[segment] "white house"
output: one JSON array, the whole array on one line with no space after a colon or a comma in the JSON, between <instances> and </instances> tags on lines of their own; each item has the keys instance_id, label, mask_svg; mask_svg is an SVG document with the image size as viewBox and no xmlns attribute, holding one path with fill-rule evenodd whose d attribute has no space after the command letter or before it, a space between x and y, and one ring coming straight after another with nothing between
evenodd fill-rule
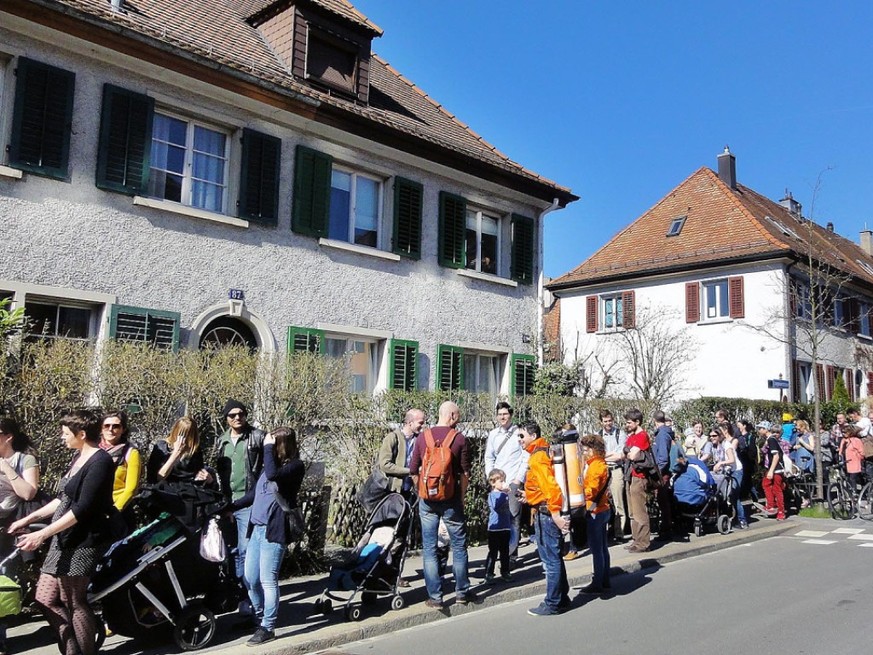
<instances>
[{"instance_id":1,"label":"white house","mask_svg":"<svg viewBox=\"0 0 873 655\"><path fill-rule=\"evenodd\" d=\"M727 149L718 159L718 173L701 167L574 270L546 285L560 306L549 311L557 337L554 351L568 364L596 353L603 370L618 371L615 332L638 328L640 320L666 320L668 333L692 349L692 361L680 370L684 383L680 399L699 395L809 401L815 390L811 375L816 370L822 396L830 399L837 375L843 378L852 399L873 394L873 363L869 312L873 299L873 262L870 232L863 232L861 246L802 216L801 205L788 194L779 204L736 182L735 158ZM616 391L627 392L627 361L623 373L615 376ZM816 330L810 329L813 314L818 317ZM810 338L817 344L813 361Z\"/></svg>"},{"instance_id":2,"label":"white house","mask_svg":"<svg viewBox=\"0 0 873 655\"><path fill-rule=\"evenodd\" d=\"M345 0L192 0L182 3L165 0L5 0L0 9L0 228L6 254L0 262L0 293L25 310L46 338L147 340L166 347L198 347L236 341L264 351L305 348L336 356L349 355L354 388L365 391L437 387L508 393L528 383L537 326L542 263L542 224L545 214L577 198L567 189L513 162L371 51L371 42L383 32Z\"/></svg>"}]
</instances>

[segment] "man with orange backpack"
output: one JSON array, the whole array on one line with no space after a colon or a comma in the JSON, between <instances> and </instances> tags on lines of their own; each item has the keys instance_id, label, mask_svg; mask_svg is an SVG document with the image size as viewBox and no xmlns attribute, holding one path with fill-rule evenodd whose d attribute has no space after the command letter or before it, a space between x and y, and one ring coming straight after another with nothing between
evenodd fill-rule
<instances>
[{"instance_id":1,"label":"man with orange backpack","mask_svg":"<svg viewBox=\"0 0 873 655\"><path fill-rule=\"evenodd\" d=\"M443 608L442 588L437 547L440 519L445 524L450 537L457 603L464 604L476 601L471 591L468 570L466 520L464 512L464 500L471 472L469 452L464 434L455 429L460 419L459 407L448 400L440 406L437 425L422 431L416 439L409 464L410 474L419 496L419 514L422 534L424 575L428 596L426 606L438 609Z\"/></svg>"}]
</instances>

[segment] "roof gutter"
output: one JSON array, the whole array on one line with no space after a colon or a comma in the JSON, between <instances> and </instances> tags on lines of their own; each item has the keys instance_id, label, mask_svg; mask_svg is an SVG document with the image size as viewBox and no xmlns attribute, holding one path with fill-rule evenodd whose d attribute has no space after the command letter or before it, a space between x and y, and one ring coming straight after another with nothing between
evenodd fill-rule
<instances>
[{"instance_id":1,"label":"roof gutter","mask_svg":"<svg viewBox=\"0 0 873 655\"><path fill-rule=\"evenodd\" d=\"M537 302L538 306L537 321L537 363L540 368L543 364L544 358L544 345L543 341L544 333L544 269L543 265L544 248L543 244L544 236L544 219L546 215L556 210L560 207L560 200L556 196L552 201L551 205L545 209L539 214L538 227L539 233L538 244L537 261L540 262L537 285Z\"/></svg>"}]
</instances>

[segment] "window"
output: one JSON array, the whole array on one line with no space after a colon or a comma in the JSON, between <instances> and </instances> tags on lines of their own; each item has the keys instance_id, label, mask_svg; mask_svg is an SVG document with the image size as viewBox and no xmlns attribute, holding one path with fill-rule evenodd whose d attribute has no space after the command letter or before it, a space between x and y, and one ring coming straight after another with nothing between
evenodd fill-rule
<instances>
[{"instance_id":1,"label":"window","mask_svg":"<svg viewBox=\"0 0 873 655\"><path fill-rule=\"evenodd\" d=\"M113 305L110 313L109 336L120 341L142 342L149 343L161 348L178 350L180 325L180 313L134 307Z\"/></svg>"},{"instance_id":2,"label":"window","mask_svg":"<svg viewBox=\"0 0 873 655\"><path fill-rule=\"evenodd\" d=\"M484 273L496 274L499 269L498 260L500 249L500 218L484 211L468 208L466 214L465 247L465 268Z\"/></svg>"},{"instance_id":3,"label":"window","mask_svg":"<svg viewBox=\"0 0 873 655\"><path fill-rule=\"evenodd\" d=\"M306 66L307 76L331 87L349 93L353 93L355 89L355 76L357 65L357 52L351 49L343 47L342 43L319 31L310 29L309 33Z\"/></svg>"},{"instance_id":4,"label":"window","mask_svg":"<svg viewBox=\"0 0 873 655\"><path fill-rule=\"evenodd\" d=\"M25 314L30 322L29 333L34 338L63 338L83 340L88 339L95 335L95 311L93 307L75 304L63 304L47 301L34 301L26 300L25 305Z\"/></svg>"},{"instance_id":5,"label":"window","mask_svg":"<svg viewBox=\"0 0 873 655\"><path fill-rule=\"evenodd\" d=\"M11 166L34 173L58 179L66 179L68 175L69 154L75 81L75 74L67 71L22 57L17 62L16 92L9 152L9 162Z\"/></svg>"},{"instance_id":6,"label":"window","mask_svg":"<svg viewBox=\"0 0 873 655\"><path fill-rule=\"evenodd\" d=\"M812 368L811 363L795 361L796 385L795 390L796 402L811 402L815 394L815 381L812 376Z\"/></svg>"},{"instance_id":7,"label":"window","mask_svg":"<svg viewBox=\"0 0 873 655\"><path fill-rule=\"evenodd\" d=\"M848 323L848 299L842 296L837 296L833 302L833 326L837 328L846 328Z\"/></svg>"},{"instance_id":8,"label":"window","mask_svg":"<svg viewBox=\"0 0 873 655\"><path fill-rule=\"evenodd\" d=\"M710 319L725 318L729 316L729 308L728 285L727 279L719 281L703 283L704 296L703 301L704 315L704 319Z\"/></svg>"},{"instance_id":9,"label":"window","mask_svg":"<svg viewBox=\"0 0 873 655\"><path fill-rule=\"evenodd\" d=\"M465 352L463 358L463 389L470 392L496 394L500 388L499 382L500 378L499 370L500 364L500 357L495 355L472 353Z\"/></svg>"},{"instance_id":10,"label":"window","mask_svg":"<svg viewBox=\"0 0 873 655\"><path fill-rule=\"evenodd\" d=\"M793 289L796 312L797 317L806 320L810 320L812 316L812 307L810 289L808 285L804 283L799 282L795 284Z\"/></svg>"},{"instance_id":11,"label":"window","mask_svg":"<svg viewBox=\"0 0 873 655\"><path fill-rule=\"evenodd\" d=\"M622 299L621 295L602 297L603 313L601 323L603 329L612 329L622 327L623 323L622 304Z\"/></svg>"},{"instance_id":12,"label":"window","mask_svg":"<svg viewBox=\"0 0 873 655\"><path fill-rule=\"evenodd\" d=\"M870 338L871 334L870 310L871 308L870 304L863 302L859 304L859 333Z\"/></svg>"},{"instance_id":13,"label":"window","mask_svg":"<svg viewBox=\"0 0 873 655\"><path fill-rule=\"evenodd\" d=\"M382 201L382 184L380 180L361 173L351 171L334 166L331 176L330 204L328 230L328 238L375 248L379 246L378 232L381 221Z\"/></svg>"},{"instance_id":14,"label":"window","mask_svg":"<svg viewBox=\"0 0 873 655\"><path fill-rule=\"evenodd\" d=\"M350 378L350 391L355 392L372 392L374 388L378 370L377 354L378 350L376 342L358 339L353 337L349 338L342 336L325 336L325 354L336 359L345 359L347 363L347 368Z\"/></svg>"},{"instance_id":15,"label":"window","mask_svg":"<svg viewBox=\"0 0 873 655\"><path fill-rule=\"evenodd\" d=\"M668 237L678 236L681 232L685 222L688 216L679 216L681 217L674 218L671 223L666 235Z\"/></svg>"},{"instance_id":16,"label":"window","mask_svg":"<svg viewBox=\"0 0 873 655\"><path fill-rule=\"evenodd\" d=\"M156 112L153 126L149 185L148 189L150 196L222 214L225 209L228 154L229 139L227 134L194 122Z\"/></svg>"},{"instance_id":17,"label":"window","mask_svg":"<svg viewBox=\"0 0 873 655\"><path fill-rule=\"evenodd\" d=\"M799 235L790 228L785 225L781 222L776 220L769 216L765 216L765 219L769 222L780 231L783 235L792 237L798 240L802 241Z\"/></svg>"},{"instance_id":18,"label":"window","mask_svg":"<svg viewBox=\"0 0 873 655\"><path fill-rule=\"evenodd\" d=\"M873 276L873 267L870 263L863 261L859 259L856 259L856 263L869 275Z\"/></svg>"}]
</instances>

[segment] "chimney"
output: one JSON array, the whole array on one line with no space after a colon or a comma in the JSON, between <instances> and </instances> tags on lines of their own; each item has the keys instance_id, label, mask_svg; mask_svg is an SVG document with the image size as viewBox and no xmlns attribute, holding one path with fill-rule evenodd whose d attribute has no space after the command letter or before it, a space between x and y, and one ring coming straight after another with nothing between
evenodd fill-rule
<instances>
[{"instance_id":1,"label":"chimney","mask_svg":"<svg viewBox=\"0 0 873 655\"><path fill-rule=\"evenodd\" d=\"M834 226L833 222L827 222L826 227L826 229L830 232L834 232Z\"/></svg>"},{"instance_id":2,"label":"chimney","mask_svg":"<svg viewBox=\"0 0 873 655\"><path fill-rule=\"evenodd\" d=\"M794 199L792 194L787 188L785 191L785 196L779 201L780 205L787 209L792 215L798 218L802 217L802 205Z\"/></svg>"},{"instance_id":3,"label":"chimney","mask_svg":"<svg viewBox=\"0 0 873 655\"><path fill-rule=\"evenodd\" d=\"M865 252L868 256L873 256L873 231L866 228L860 232L860 246Z\"/></svg>"},{"instance_id":4,"label":"chimney","mask_svg":"<svg viewBox=\"0 0 873 655\"><path fill-rule=\"evenodd\" d=\"M717 157L718 167L718 176L729 188L736 189L736 158L730 151L728 146L726 145L723 152Z\"/></svg>"}]
</instances>

